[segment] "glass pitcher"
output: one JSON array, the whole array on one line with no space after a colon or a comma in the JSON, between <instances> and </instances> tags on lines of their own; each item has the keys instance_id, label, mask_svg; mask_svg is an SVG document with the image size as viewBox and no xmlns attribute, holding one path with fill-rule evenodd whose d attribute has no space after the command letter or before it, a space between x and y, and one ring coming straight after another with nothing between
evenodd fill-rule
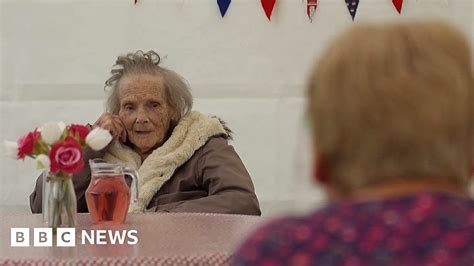
<instances>
[{"instance_id":1,"label":"glass pitcher","mask_svg":"<svg viewBox=\"0 0 474 266\"><path fill-rule=\"evenodd\" d=\"M134 203L138 197L138 187L137 182L138 174L135 170L115 164L108 163L102 159L94 159L89 161L91 172L91 180L89 186L86 191L86 201L93 224L121 224L125 221L130 203L130 195ZM132 177L131 190L125 180L125 174Z\"/></svg>"}]
</instances>

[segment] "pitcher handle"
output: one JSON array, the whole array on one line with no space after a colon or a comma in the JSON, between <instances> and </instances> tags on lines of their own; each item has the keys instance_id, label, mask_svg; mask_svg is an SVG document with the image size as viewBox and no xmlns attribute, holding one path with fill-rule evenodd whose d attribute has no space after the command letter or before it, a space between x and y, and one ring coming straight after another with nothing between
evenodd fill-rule
<instances>
[{"instance_id":1,"label":"pitcher handle","mask_svg":"<svg viewBox=\"0 0 474 266\"><path fill-rule=\"evenodd\" d=\"M131 189L132 193L131 194L132 200L134 203L137 202L138 198L138 176L139 176L137 171L131 168L125 167L123 167L122 170L125 175L128 175L132 177L132 182Z\"/></svg>"}]
</instances>

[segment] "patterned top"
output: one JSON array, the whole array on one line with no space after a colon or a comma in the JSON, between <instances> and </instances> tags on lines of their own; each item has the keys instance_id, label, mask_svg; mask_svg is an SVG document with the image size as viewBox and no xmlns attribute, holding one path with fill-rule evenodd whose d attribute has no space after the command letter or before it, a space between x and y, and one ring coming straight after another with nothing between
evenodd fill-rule
<instances>
[{"instance_id":1,"label":"patterned top","mask_svg":"<svg viewBox=\"0 0 474 266\"><path fill-rule=\"evenodd\" d=\"M422 193L387 199L382 201L371 201L355 203L351 202L330 205L307 216L278 219L257 230L241 247L235 255L232 262L233 265L296 265L300 266L309 265L420 265L474 265L474 200L452 194L438 193Z\"/></svg>"}]
</instances>

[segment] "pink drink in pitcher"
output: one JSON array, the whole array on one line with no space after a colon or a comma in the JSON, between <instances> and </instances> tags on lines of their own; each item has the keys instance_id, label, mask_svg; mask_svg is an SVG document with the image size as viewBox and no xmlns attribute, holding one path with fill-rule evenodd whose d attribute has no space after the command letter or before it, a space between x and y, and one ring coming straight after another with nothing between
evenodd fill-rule
<instances>
[{"instance_id":1,"label":"pink drink in pitcher","mask_svg":"<svg viewBox=\"0 0 474 266\"><path fill-rule=\"evenodd\" d=\"M86 200L93 223L103 223L108 222L122 224L125 220L129 205L130 195L128 185L123 180L123 176L106 176L102 177L100 182L91 181L91 185L86 194Z\"/></svg>"},{"instance_id":2,"label":"pink drink in pitcher","mask_svg":"<svg viewBox=\"0 0 474 266\"><path fill-rule=\"evenodd\" d=\"M124 173L133 176L132 188L136 188L132 192L134 200L135 201L138 194L136 190L137 186L136 181L136 171L116 165L107 163L100 159L90 160L91 174L91 181L86 191L86 201L93 224L121 224L125 222L130 202L130 190L124 178Z\"/></svg>"}]
</instances>

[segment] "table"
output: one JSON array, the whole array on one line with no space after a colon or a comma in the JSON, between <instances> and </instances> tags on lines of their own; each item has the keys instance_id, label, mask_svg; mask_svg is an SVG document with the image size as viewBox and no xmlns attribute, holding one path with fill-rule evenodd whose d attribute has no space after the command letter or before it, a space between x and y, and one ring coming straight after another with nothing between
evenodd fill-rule
<instances>
[{"instance_id":1,"label":"table","mask_svg":"<svg viewBox=\"0 0 474 266\"><path fill-rule=\"evenodd\" d=\"M93 265L101 264L112 265L142 265L157 264L168 265L185 264L216 265L227 264L233 251L245 238L252 231L266 220L261 217L238 215L187 213L147 213L143 214L130 214L125 224L111 227L93 225L88 214L78 214L78 225L76 229L76 247L58 247L54 243L52 247L33 247L33 227L47 227L42 222L42 215L36 214L4 215L0 216L0 265L21 264L43 264L64 265L68 264ZM136 245L108 243L104 245L82 244L81 235L82 230L89 232L100 229L123 230L138 230L138 241ZM10 235L12 227L16 228L23 227L30 227L30 247L10 247Z\"/></svg>"}]
</instances>

